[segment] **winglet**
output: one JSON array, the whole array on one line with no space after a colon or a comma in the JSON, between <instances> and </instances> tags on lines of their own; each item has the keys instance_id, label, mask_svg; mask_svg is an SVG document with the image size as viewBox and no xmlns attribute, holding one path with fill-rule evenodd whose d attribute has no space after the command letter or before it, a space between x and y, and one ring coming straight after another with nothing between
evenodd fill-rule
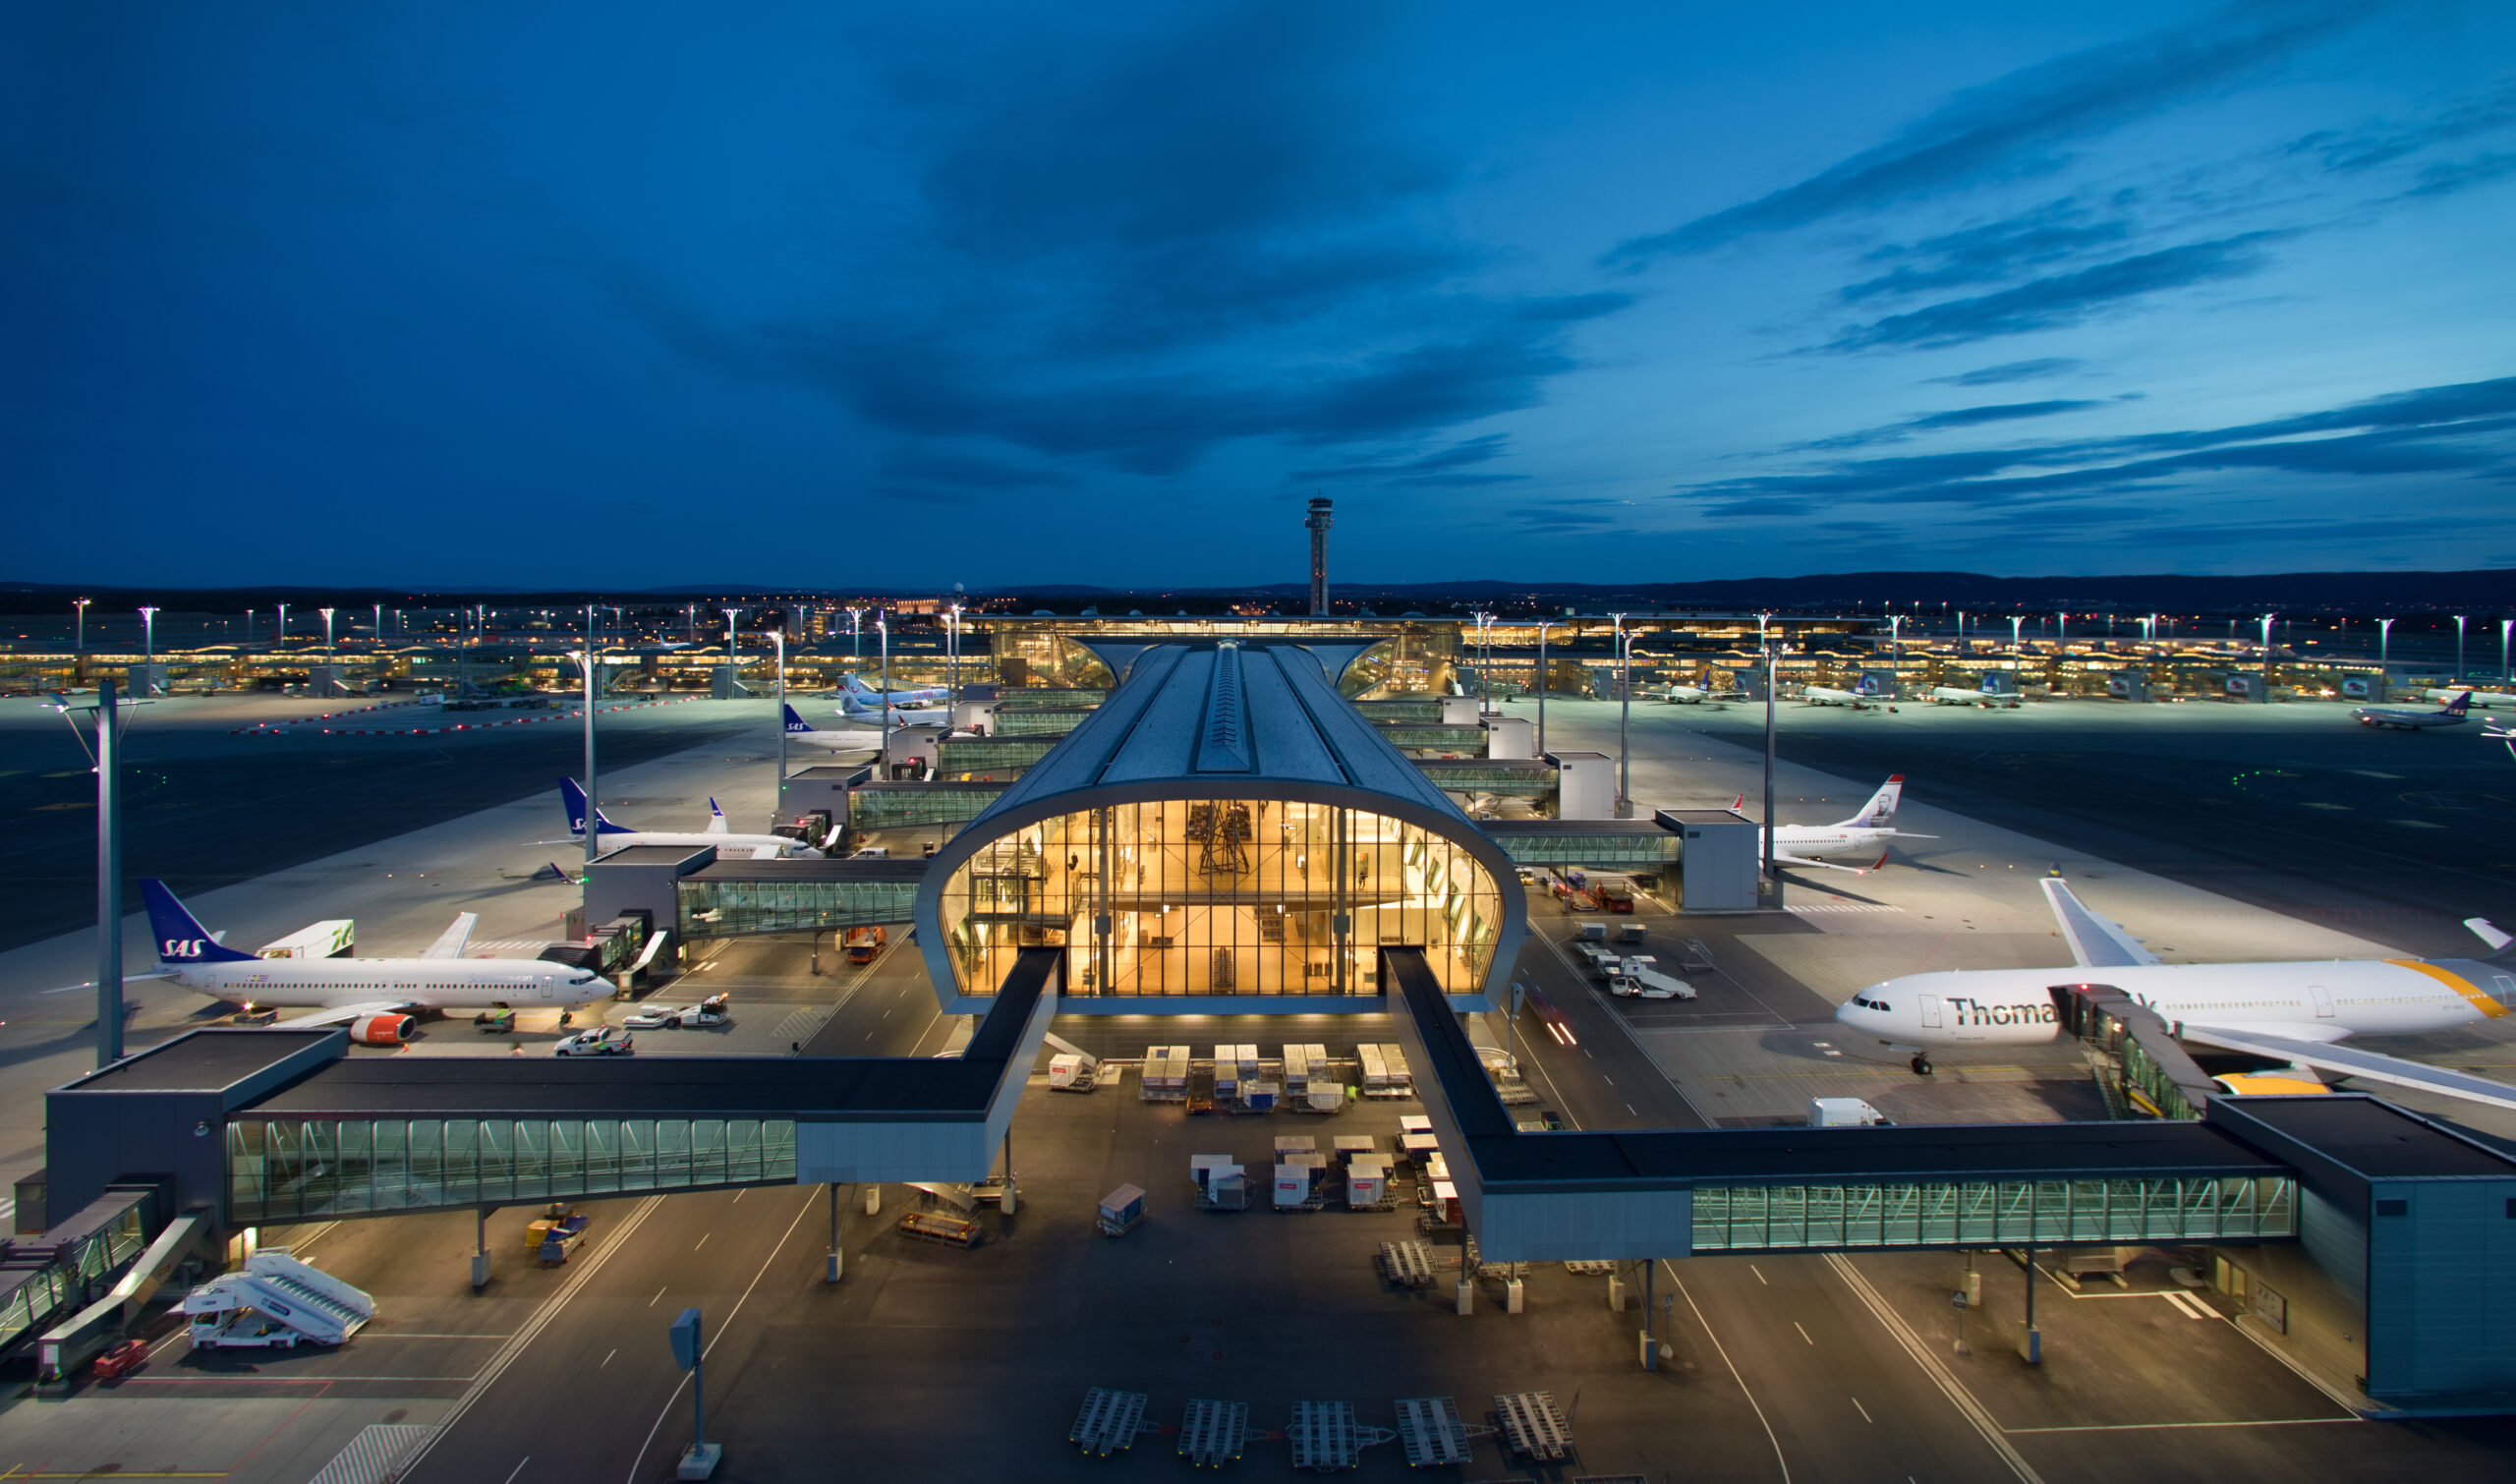
<instances>
[{"instance_id":1,"label":"winglet","mask_svg":"<svg viewBox=\"0 0 2516 1484\"><path fill-rule=\"evenodd\" d=\"M2061 878L2048 877L2039 882L2053 909L2062 935L2071 947L2076 965L2085 968L2118 967L2155 964L2161 961L2117 925L2086 908Z\"/></svg>"},{"instance_id":2,"label":"winglet","mask_svg":"<svg viewBox=\"0 0 2516 1484\"><path fill-rule=\"evenodd\" d=\"M2485 942L2493 953L2504 950L2516 942L2516 939L2498 929L2486 918L2475 917L2464 920L2464 925Z\"/></svg>"},{"instance_id":3,"label":"winglet","mask_svg":"<svg viewBox=\"0 0 2516 1484\"><path fill-rule=\"evenodd\" d=\"M450 926L420 955L427 959L460 959L463 955L470 937L479 919L479 913L465 912L457 915Z\"/></svg>"}]
</instances>

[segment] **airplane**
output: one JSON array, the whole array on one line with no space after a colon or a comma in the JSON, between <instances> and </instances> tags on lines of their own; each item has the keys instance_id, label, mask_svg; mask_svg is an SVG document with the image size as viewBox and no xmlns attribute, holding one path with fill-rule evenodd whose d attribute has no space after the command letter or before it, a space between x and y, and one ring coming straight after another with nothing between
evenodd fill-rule
<instances>
[{"instance_id":1,"label":"airplane","mask_svg":"<svg viewBox=\"0 0 2516 1484\"><path fill-rule=\"evenodd\" d=\"M2473 692L2465 691L2457 694L2437 711L2429 712L2403 708L2369 706L2355 708L2350 714L2361 724L2380 729L2386 727L2413 730L2461 724L2467 720L2467 713Z\"/></svg>"},{"instance_id":2,"label":"airplane","mask_svg":"<svg viewBox=\"0 0 2516 1484\"><path fill-rule=\"evenodd\" d=\"M1644 690L1639 693L1643 699L1660 701L1668 704L1697 705L1718 699L1713 691L1701 686L1683 683L1674 683L1658 691Z\"/></svg>"},{"instance_id":3,"label":"airplane","mask_svg":"<svg viewBox=\"0 0 2516 1484\"><path fill-rule=\"evenodd\" d=\"M790 743L808 747L824 748L835 752L867 752L879 750L883 744L881 731L859 729L837 730L822 730L814 728L789 705L784 708L784 728Z\"/></svg>"},{"instance_id":4,"label":"airplane","mask_svg":"<svg viewBox=\"0 0 2516 1484\"><path fill-rule=\"evenodd\" d=\"M949 708L941 706L926 708L905 708L893 703L886 710L886 724L891 729L912 725L941 725L946 723ZM861 702L855 697L843 694L837 714L844 718L865 718L884 713L886 710L873 701Z\"/></svg>"},{"instance_id":5,"label":"airplane","mask_svg":"<svg viewBox=\"0 0 2516 1484\"><path fill-rule=\"evenodd\" d=\"M1810 684L1804 687L1800 699L1810 706L1848 706L1858 711L1887 700L1877 693L1874 678L1864 674L1852 689L1847 690Z\"/></svg>"},{"instance_id":6,"label":"airplane","mask_svg":"<svg viewBox=\"0 0 2516 1484\"><path fill-rule=\"evenodd\" d=\"M944 701L948 699L948 689L941 687L917 689L897 688L886 692L866 685L858 674L848 672L842 676L837 693L840 699L853 701L857 710L871 710L874 703L887 699L894 708L904 704Z\"/></svg>"},{"instance_id":7,"label":"airplane","mask_svg":"<svg viewBox=\"0 0 2516 1484\"><path fill-rule=\"evenodd\" d=\"M1915 1071L1927 1074L1934 1046L2042 1044L2062 1034L2059 1007L2063 993L2096 979L2157 1012L2184 1042L2288 1062L2293 1071L2271 1074L2294 1092L2313 1078L2306 1068L2419 1088L2516 1110L2516 1087L2382 1055L2330 1045L2355 1034L2411 1034L2495 1020L2516 1007L2516 970L2489 961L2398 959L2166 965L2119 926L2089 911L2058 877L2041 883L2075 961L2071 968L1945 971L1909 975L1867 987L1837 1010L1837 1022L1911 1055ZM2497 953L2516 942L2481 918L2465 924Z\"/></svg>"},{"instance_id":8,"label":"airplane","mask_svg":"<svg viewBox=\"0 0 2516 1484\"><path fill-rule=\"evenodd\" d=\"M593 970L541 959L462 957L478 914L464 913L418 957L266 959L225 945L200 923L161 881L147 878L141 883L159 966L154 974L200 994L251 1009L257 1005L318 1006L318 1012L275 1023L274 1028L294 1029L345 1025L354 1041L369 1045L400 1045L417 1029L413 1012L559 1006L565 1024L578 1006L613 996L614 986Z\"/></svg>"},{"instance_id":9,"label":"airplane","mask_svg":"<svg viewBox=\"0 0 2516 1484\"><path fill-rule=\"evenodd\" d=\"M643 845L694 847L713 844L725 856L763 860L820 855L821 850L809 842L772 834L738 834L730 831L729 823L712 797L710 825L705 831L649 831L618 825L597 810L595 816L599 835L616 848ZM588 800L582 787L569 777L561 779L560 790L572 839L583 842ZM832 841L839 827L833 826Z\"/></svg>"},{"instance_id":10,"label":"airplane","mask_svg":"<svg viewBox=\"0 0 2516 1484\"><path fill-rule=\"evenodd\" d=\"M2422 691L2422 698L2430 702L2444 703L2452 700L2458 695L2464 695L2472 707L2485 709L2497 708L2516 708L2516 693L2476 690L2462 691L2432 688Z\"/></svg>"},{"instance_id":11,"label":"airplane","mask_svg":"<svg viewBox=\"0 0 2516 1484\"><path fill-rule=\"evenodd\" d=\"M2021 698L2008 675L2001 672L1984 674L1980 685L1973 690L1951 686L1935 686L1927 694L1926 699L1933 704L1974 705L1987 709L1998 707L2017 709L2021 704Z\"/></svg>"},{"instance_id":12,"label":"airplane","mask_svg":"<svg viewBox=\"0 0 2516 1484\"><path fill-rule=\"evenodd\" d=\"M1831 826L1784 826L1772 831L1776 863L1866 874L1884 865L1890 838L1937 838L1893 828L1891 823L1901 798L1904 775L1892 775L1855 816ZM1818 853L1868 855L1873 848L1877 856L1868 867L1852 867L1812 857ZM1744 810L1744 795L1740 795L1731 807L1735 814Z\"/></svg>"},{"instance_id":13,"label":"airplane","mask_svg":"<svg viewBox=\"0 0 2516 1484\"><path fill-rule=\"evenodd\" d=\"M2516 757L2516 728L2494 723L2486 727L2483 736L2487 739L2500 741L2507 746L2512 757Z\"/></svg>"}]
</instances>

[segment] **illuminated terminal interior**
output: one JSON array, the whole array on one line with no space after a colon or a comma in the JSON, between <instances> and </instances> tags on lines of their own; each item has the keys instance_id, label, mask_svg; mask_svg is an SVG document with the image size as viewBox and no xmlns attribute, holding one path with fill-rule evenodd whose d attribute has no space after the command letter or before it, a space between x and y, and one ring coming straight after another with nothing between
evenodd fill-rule
<instances>
[{"instance_id":1,"label":"illuminated terminal interior","mask_svg":"<svg viewBox=\"0 0 2516 1484\"><path fill-rule=\"evenodd\" d=\"M1338 693L1335 672L1353 651L1222 643L1134 646L1111 656L1124 680L1051 755L1027 771L936 856L918 901L919 939L941 999L985 1001L1023 946L1066 946L1074 970L1067 988L1068 1009L1139 1007L1148 999L1190 999L1217 1010L1352 1008L1354 998L1380 996L1378 950L1383 943L1421 947L1447 994L1477 999L1518 947L1522 909L1508 857Z\"/></svg>"}]
</instances>

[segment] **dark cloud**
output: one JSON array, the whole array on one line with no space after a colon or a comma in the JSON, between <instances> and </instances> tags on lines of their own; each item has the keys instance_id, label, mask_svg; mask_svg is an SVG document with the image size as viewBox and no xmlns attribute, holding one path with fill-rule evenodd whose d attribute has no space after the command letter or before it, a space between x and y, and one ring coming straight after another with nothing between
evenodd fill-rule
<instances>
[{"instance_id":1,"label":"dark cloud","mask_svg":"<svg viewBox=\"0 0 2516 1484\"><path fill-rule=\"evenodd\" d=\"M1506 519L1523 530L1542 533L1591 529L1619 524L1618 518L1601 513L1546 507L1531 507L1505 512Z\"/></svg>"},{"instance_id":2,"label":"dark cloud","mask_svg":"<svg viewBox=\"0 0 2516 1484\"><path fill-rule=\"evenodd\" d=\"M2413 197L2438 197L2452 194L2516 174L2516 153L2486 153L2466 160L2429 165L2422 170L2418 184L2406 194Z\"/></svg>"},{"instance_id":3,"label":"dark cloud","mask_svg":"<svg viewBox=\"0 0 2516 1484\"><path fill-rule=\"evenodd\" d=\"M978 439L1148 476L1176 474L1230 439L1271 439L1311 446L1406 440L1542 401L1545 382L1575 368L1572 332L1630 304L1627 294L1518 295L1479 287L1480 254L1432 226L1429 207L1459 173L1454 158L1414 138L1374 82L1386 21L1361 13L1246 5L1129 47L1041 58L1019 47L925 71L898 86L930 126L919 140L918 215L878 238L893 256L868 265L838 309L736 326L642 306L676 346L824 391L878 428L922 438ZM1467 485L1511 478L1426 469L1406 478Z\"/></svg>"},{"instance_id":4,"label":"dark cloud","mask_svg":"<svg viewBox=\"0 0 2516 1484\"><path fill-rule=\"evenodd\" d=\"M2078 371L2087 368L2087 362L2075 358L2052 357L2006 363L1949 376L1930 378L1932 383L1965 386L1982 386L2052 377Z\"/></svg>"},{"instance_id":5,"label":"dark cloud","mask_svg":"<svg viewBox=\"0 0 2516 1484\"><path fill-rule=\"evenodd\" d=\"M2516 83L2506 84L2480 97L2459 100L2427 117L2409 122L2378 121L2346 131L2321 130L2300 138L2287 147L2288 154L2315 156L2326 171L2351 175L2386 164L2441 143L2452 143L2516 125Z\"/></svg>"},{"instance_id":6,"label":"dark cloud","mask_svg":"<svg viewBox=\"0 0 2516 1484\"><path fill-rule=\"evenodd\" d=\"M2158 487L2195 474L2245 470L2360 478L2447 473L2516 481L2516 377L2396 393L2318 413L2220 428L2076 440L1931 455L1845 461L1807 473L1749 477L1685 488L1681 495L1706 501L1704 513L1721 518L1775 518L1812 515L1852 504L1945 504L1990 510L2080 500L2099 493Z\"/></svg>"},{"instance_id":7,"label":"dark cloud","mask_svg":"<svg viewBox=\"0 0 2516 1484\"><path fill-rule=\"evenodd\" d=\"M1629 240L1605 256L1609 264L1636 268L1657 257L1702 252L1756 234L1792 230L1848 212L1864 211L1957 188L2021 178L2053 168L2057 146L2122 126L2160 109L2242 85L2374 9L2356 3L2314 6L2233 6L2199 24L2054 58L1963 92L1882 143L1778 192L1695 219L1665 233Z\"/></svg>"},{"instance_id":8,"label":"dark cloud","mask_svg":"<svg viewBox=\"0 0 2516 1484\"><path fill-rule=\"evenodd\" d=\"M934 449L899 450L886 459L880 470L884 485L895 490L962 494L1070 485L1073 478L1060 471L1018 466L991 458Z\"/></svg>"},{"instance_id":9,"label":"dark cloud","mask_svg":"<svg viewBox=\"0 0 2516 1484\"><path fill-rule=\"evenodd\" d=\"M2105 405L2097 400L2049 400L2036 402L1988 405L1917 416L1901 422L1788 446L1785 452L1858 447L1904 441L1916 433L2049 417Z\"/></svg>"},{"instance_id":10,"label":"dark cloud","mask_svg":"<svg viewBox=\"0 0 2516 1484\"><path fill-rule=\"evenodd\" d=\"M2093 314L2151 294L2252 275L2267 264L2258 245L2283 233L2254 232L2223 239L2183 245L2029 282L1991 295L1950 301L1849 328L1822 348L1839 352L1887 347L1940 347L2077 324Z\"/></svg>"},{"instance_id":11,"label":"dark cloud","mask_svg":"<svg viewBox=\"0 0 2516 1484\"><path fill-rule=\"evenodd\" d=\"M1845 303L1932 292L1967 285L2002 282L2026 270L2118 246L2130 239L2133 229L2128 219L2095 220L2086 207L2064 199L2015 216L1906 245L1883 248L1864 256L1871 261L1911 258L1885 274L1851 284L1838 292Z\"/></svg>"},{"instance_id":12,"label":"dark cloud","mask_svg":"<svg viewBox=\"0 0 2516 1484\"><path fill-rule=\"evenodd\" d=\"M1490 433L1412 458L1357 462L1292 471L1287 479L1298 484L1367 479L1403 486L1420 487L1466 487L1513 483L1527 479L1526 475L1472 472L1473 468L1507 452L1509 433Z\"/></svg>"}]
</instances>

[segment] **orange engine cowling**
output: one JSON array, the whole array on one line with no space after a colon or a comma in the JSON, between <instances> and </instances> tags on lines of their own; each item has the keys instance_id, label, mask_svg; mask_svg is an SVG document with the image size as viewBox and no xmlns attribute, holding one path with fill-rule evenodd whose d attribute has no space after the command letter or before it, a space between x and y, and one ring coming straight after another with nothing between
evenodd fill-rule
<instances>
[{"instance_id":1,"label":"orange engine cowling","mask_svg":"<svg viewBox=\"0 0 2516 1484\"><path fill-rule=\"evenodd\" d=\"M351 1039L360 1044L378 1046L391 1046L406 1043L416 1030L416 1018L405 1014L379 1014L361 1017L349 1023L347 1028Z\"/></svg>"}]
</instances>

